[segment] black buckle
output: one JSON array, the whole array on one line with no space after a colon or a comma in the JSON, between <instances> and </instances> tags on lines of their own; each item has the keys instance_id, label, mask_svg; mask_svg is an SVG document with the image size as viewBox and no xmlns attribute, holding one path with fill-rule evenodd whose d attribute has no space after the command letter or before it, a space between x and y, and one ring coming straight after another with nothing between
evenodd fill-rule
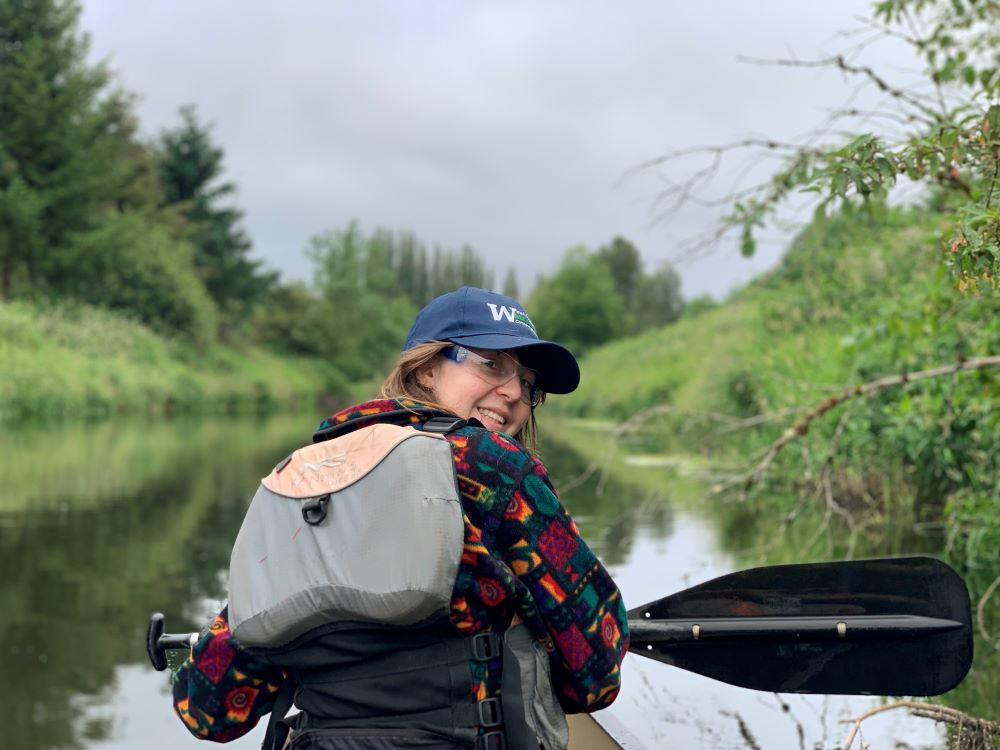
<instances>
[{"instance_id":1,"label":"black buckle","mask_svg":"<svg viewBox=\"0 0 1000 750\"><path fill-rule=\"evenodd\" d=\"M504 733L501 731L493 731L478 736L474 746L476 750L507 750L508 747Z\"/></svg>"},{"instance_id":2,"label":"black buckle","mask_svg":"<svg viewBox=\"0 0 1000 750\"><path fill-rule=\"evenodd\" d=\"M423 423L420 429L425 432L443 434L447 434L455 430L459 429L467 424L467 420L455 417L447 416L435 416Z\"/></svg>"},{"instance_id":3,"label":"black buckle","mask_svg":"<svg viewBox=\"0 0 1000 750\"><path fill-rule=\"evenodd\" d=\"M501 653L500 644L500 640L498 634L492 631L479 632L472 637L472 648L474 660L482 662L498 657Z\"/></svg>"},{"instance_id":4,"label":"black buckle","mask_svg":"<svg viewBox=\"0 0 1000 750\"><path fill-rule=\"evenodd\" d=\"M476 704L479 722L479 726L485 729L489 729L501 726L503 722L503 716L501 702L499 698L490 698L479 702Z\"/></svg>"},{"instance_id":5,"label":"black buckle","mask_svg":"<svg viewBox=\"0 0 1000 750\"><path fill-rule=\"evenodd\" d=\"M327 517L327 505L331 498L329 494L308 500L301 508L301 513L304 520L311 525L319 525Z\"/></svg>"}]
</instances>

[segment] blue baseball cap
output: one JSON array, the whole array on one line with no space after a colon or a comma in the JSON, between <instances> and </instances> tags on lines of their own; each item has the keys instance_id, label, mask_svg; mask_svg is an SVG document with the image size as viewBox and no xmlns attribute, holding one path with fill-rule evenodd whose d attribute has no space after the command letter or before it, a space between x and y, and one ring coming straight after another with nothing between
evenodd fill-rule
<instances>
[{"instance_id":1,"label":"blue baseball cap","mask_svg":"<svg viewBox=\"0 0 1000 750\"><path fill-rule=\"evenodd\" d=\"M539 339L534 326L527 314L515 299L486 290L473 287L464 287L435 298L418 313L404 344L403 352L419 344L434 341L446 341L463 346L500 351L517 349L521 363L539 372L541 389L546 392L560 394L571 393L578 386L580 378L579 366L573 354L566 348L556 343Z\"/></svg>"}]
</instances>

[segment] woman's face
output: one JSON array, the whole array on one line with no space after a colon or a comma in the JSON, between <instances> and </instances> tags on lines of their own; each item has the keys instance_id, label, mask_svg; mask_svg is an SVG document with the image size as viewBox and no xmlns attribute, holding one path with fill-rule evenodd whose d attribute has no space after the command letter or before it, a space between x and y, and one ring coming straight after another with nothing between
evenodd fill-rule
<instances>
[{"instance_id":1,"label":"woman's face","mask_svg":"<svg viewBox=\"0 0 1000 750\"><path fill-rule=\"evenodd\" d=\"M530 417L531 407L522 400L520 379L516 375L498 386L488 383L475 374L473 366L467 362L455 362L439 354L429 363L415 372L418 382L433 393L436 402L464 418L475 418L490 430L515 435L524 427ZM497 356L497 352L476 349L475 352L484 356ZM516 351L505 352L519 362Z\"/></svg>"}]
</instances>

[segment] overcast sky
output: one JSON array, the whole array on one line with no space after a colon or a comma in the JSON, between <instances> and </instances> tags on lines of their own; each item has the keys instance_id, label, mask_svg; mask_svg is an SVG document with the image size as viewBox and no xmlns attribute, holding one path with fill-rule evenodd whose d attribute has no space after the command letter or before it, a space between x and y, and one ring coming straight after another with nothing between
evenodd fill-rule
<instances>
[{"instance_id":1,"label":"overcast sky","mask_svg":"<svg viewBox=\"0 0 1000 750\"><path fill-rule=\"evenodd\" d=\"M178 124L180 106L193 103L226 153L226 177L234 182L256 254L287 279L307 279L311 270L303 252L309 237L357 219L364 228L411 229L425 244L456 248L468 242L493 266L499 283L509 266L517 268L523 291L538 275L552 271L567 248L580 242L594 249L620 234L637 244L649 269L671 259L682 276L685 296L722 295L775 262L783 245L780 231L752 262L739 258L733 241L707 257L675 259L682 242L711 230L714 214L690 208L658 221L651 200L662 184L651 171L621 179L634 165L674 149L723 143L760 134L788 140L810 132L856 88L833 71L746 64L738 56L814 58L836 52L850 44L836 32L857 27L871 5L867 0L754 0L638 2L441 1L213 0L83 0L82 27L91 34L92 58L108 60L124 88L137 94L141 131L149 137ZM866 58L891 72L912 70L897 49L881 46ZM742 162L734 159L718 190L735 179Z\"/></svg>"}]
</instances>

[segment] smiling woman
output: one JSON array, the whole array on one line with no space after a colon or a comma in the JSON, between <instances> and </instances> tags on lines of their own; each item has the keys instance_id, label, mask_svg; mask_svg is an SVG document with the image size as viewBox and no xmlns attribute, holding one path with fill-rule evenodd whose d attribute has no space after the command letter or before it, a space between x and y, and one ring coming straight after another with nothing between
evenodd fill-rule
<instances>
[{"instance_id":1,"label":"smiling woman","mask_svg":"<svg viewBox=\"0 0 1000 750\"><path fill-rule=\"evenodd\" d=\"M468 286L433 300L416 317L399 360L375 400L345 409L324 420L310 445L295 452L262 481L236 541L230 566L229 602L194 647L174 686L175 709L193 734L219 742L238 737L271 712L268 747L281 747L287 733L291 748L374 750L390 747L427 750L566 749L569 738L565 713L588 713L609 705L619 693L621 661L628 647L628 626L621 594L561 504L542 463L534 456L535 412L547 393L569 393L579 385L579 368L570 350L539 338L529 317L514 299ZM293 696L301 714L284 720Z\"/></svg>"}]
</instances>

